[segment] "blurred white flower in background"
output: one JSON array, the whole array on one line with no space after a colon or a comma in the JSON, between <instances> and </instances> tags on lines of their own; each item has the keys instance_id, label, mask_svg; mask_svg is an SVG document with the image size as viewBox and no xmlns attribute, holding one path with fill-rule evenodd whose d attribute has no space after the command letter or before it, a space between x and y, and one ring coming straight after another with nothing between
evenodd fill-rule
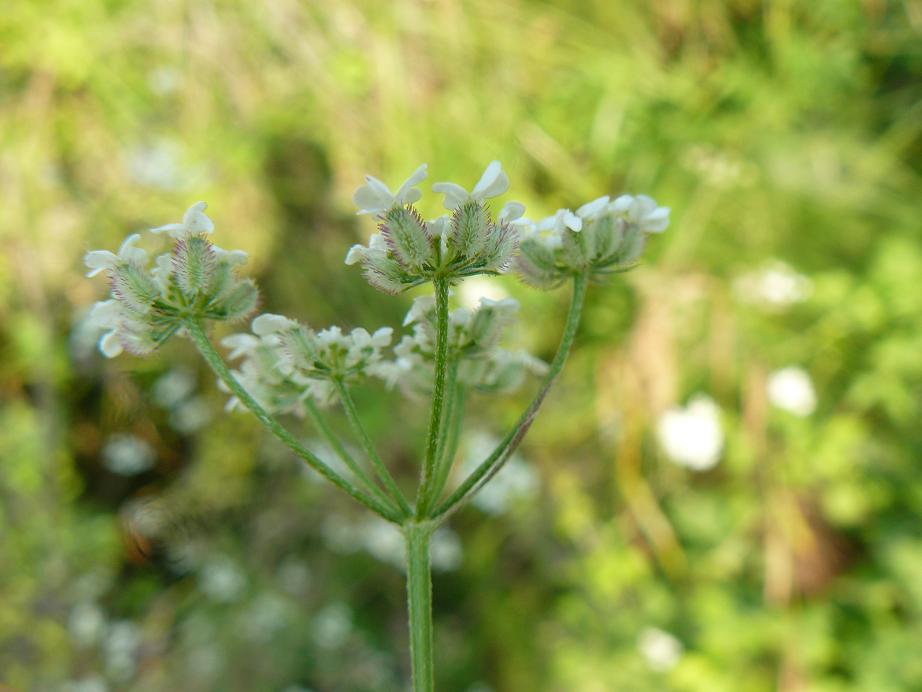
<instances>
[{"instance_id":1,"label":"blurred white flower in background","mask_svg":"<svg viewBox=\"0 0 922 692\"><path fill-rule=\"evenodd\" d=\"M61 688L63 692L107 692L109 688L105 680L98 676L92 676L68 682Z\"/></svg>"},{"instance_id":2,"label":"blurred white flower in background","mask_svg":"<svg viewBox=\"0 0 922 692\"><path fill-rule=\"evenodd\" d=\"M342 553L366 552L376 559L402 571L406 570L404 540L398 527L390 523L377 518L369 518L357 523L350 523L339 517L332 517L321 526L322 537L330 548ZM451 571L458 568L462 562L463 552L460 540L454 532L446 527L440 527L431 535L430 556L433 571Z\"/></svg>"},{"instance_id":3,"label":"blurred white flower in background","mask_svg":"<svg viewBox=\"0 0 922 692\"><path fill-rule=\"evenodd\" d=\"M503 514L514 503L534 497L539 489L539 479L534 469L517 453L509 458L504 466L488 484L484 486L472 500L472 504L485 513L493 515ZM465 478L476 469L490 454L500 441L490 434L481 432L472 434L458 473L459 478Z\"/></svg>"},{"instance_id":4,"label":"blurred white flower in background","mask_svg":"<svg viewBox=\"0 0 922 692\"><path fill-rule=\"evenodd\" d=\"M120 475L130 476L141 473L151 468L154 464L156 457L153 449L148 443L133 435L127 434L115 434L109 437L102 450L102 454L105 467L111 471Z\"/></svg>"},{"instance_id":5,"label":"blurred white flower in background","mask_svg":"<svg viewBox=\"0 0 922 692\"><path fill-rule=\"evenodd\" d=\"M657 423L657 435L659 443L668 458L676 464L698 471L708 470L718 463L724 443L724 438L719 419L719 407L709 396L698 394L691 399L686 407L672 407L662 414Z\"/></svg>"},{"instance_id":6,"label":"blurred white flower in background","mask_svg":"<svg viewBox=\"0 0 922 692\"><path fill-rule=\"evenodd\" d=\"M480 305L481 298L486 298L495 301L501 301L510 297L508 292L499 281L487 276L480 275L467 278L458 288L458 298L461 305L471 310L477 309Z\"/></svg>"},{"instance_id":7,"label":"blurred white flower in background","mask_svg":"<svg viewBox=\"0 0 922 692\"><path fill-rule=\"evenodd\" d=\"M132 677L136 671L137 659L142 639L140 629L135 623L125 620L113 623L110 627L103 646L104 656L107 672L114 678L120 681L126 681Z\"/></svg>"},{"instance_id":8,"label":"blurred white flower in background","mask_svg":"<svg viewBox=\"0 0 922 692\"><path fill-rule=\"evenodd\" d=\"M106 620L104 612L94 602L77 603L71 611L68 623L68 629L73 640L80 646L88 646L96 643L101 639L106 627Z\"/></svg>"},{"instance_id":9,"label":"blurred white flower in background","mask_svg":"<svg viewBox=\"0 0 922 692\"><path fill-rule=\"evenodd\" d=\"M674 668L681 658L684 648L681 642L671 634L658 628L649 627L642 631L638 640L638 648L650 668L657 672L666 672Z\"/></svg>"},{"instance_id":10,"label":"blurred white flower in background","mask_svg":"<svg viewBox=\"0 0 922 692\"><path fill-rule=\"evenodd\" d=\"M775 406L797 416L804 417L814 412L817 402L815 390L809 374L802 368L795 366L789 366L775 371L769 375L766 388L769 401Z\"/></svg>"},{"instance_id":11,"label":"blurred white flower in background","mask_svg":"<svg viewBox=\"0 0 922 692\"><path fill-rule=\"evenodd\" d=\"M779 310L808 299L812 292L814 286L809 278L797 272L784 262L775 260L757 271L745 274L737 278L732 285L736 298L743 302L757 304L769 309Z\"/></svg>"},{"instance_id":12,"label":"blurred white flower in background","mask_svg":"<svg viewBox=\"0 0 922 692\"><path fill-rule=\"evenodd\" d=\"M210 561L203 566L199 576L199 584L201 589L207 596L216 601L227 602L238 600L246 585L245 576L240 569L229 557L219 557Z\"/></svg>"},{"instance_id":13,"label":"blurred white flower in background","mask_svg":"<svg viewBox=\"0 0 922 692\"><path fill-rule=\"evenodd\" d=\"M318 612L312 623L312 632L315 643L321 648L330 649L338 648L345 644L352 628L352 613L349 607L340 601L328 605Z\"/></svg>"}]
</instances>

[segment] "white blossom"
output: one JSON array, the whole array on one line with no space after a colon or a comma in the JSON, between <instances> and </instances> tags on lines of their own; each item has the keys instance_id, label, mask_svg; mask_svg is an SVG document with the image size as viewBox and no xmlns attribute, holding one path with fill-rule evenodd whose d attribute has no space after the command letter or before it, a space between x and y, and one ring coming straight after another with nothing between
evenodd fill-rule
<instances>
[{"instance_id":1,"label":"white blossom","mask_svg":"<svg viewBox=\"0 0 922 692\"><path fill-rule=\"evenodd\" d=\"M140 239L140 234L132 234L127 237L120 247L117 254L104 250L99 250L87 252L84 258L84 263L90 270L85 276L92 277L103 271L112 271L121 264L134 263L145 263L147 255L143 249L134 247L135 243Z\"/></svg>"},{"instance_id":2,"label":"white blossom","mask_svg":"<svg viewBox=\"0 0 922 692\"><path fill-rule=\"evenodd\" d=\"M150 229L154 233L166 232L175 239L183 239L193 235L213 232L214 228L213 222L204 212L207 207L206 202L198 201L187 209L181 222L168 224Z\"/></svg>"},{"instance_id":3,"label":"white blossom","mask_svg":"<svg viewBox=\"0 0 922 692\"><path fill-rule=\"evenodd\" d=\"M432 191L445 194L444 205L446 209L453 210L470 200L481 202L487 199L499 196L507 191L510 183L507 174L503 171L499 161L495 160L489 163L480 179L470 192L456 183L448 182L439 182L432 185ZM515 208L510 208L507 213L514 213Z\"/></svg>"},{"instance_id":4,"label":"white blossom","mask_svg":"<svg viewBox=\"0 0 922 692\"><path fill-rule=\"evenodd\" d=\"M621 215L630 223L635 224L645 233L660 233L668 228L670 211L669 207L659 207L653 198L646 195L621 195L611 203L611 211Z\"/></svg>"},{"instance_id":5,"label":"white blossom","mask_svg":"<svg viewBox=\"0 0 922 692\"><path fill-rule=\"evenodd\" d=\"M666 411L660 418L657 424L657 435L660 444L669 459L679 465L698 471L708 470L718 463L723 446L724 438L719 419L719 408L711 398L704 395L695 395L685 407L673 407Z\"/></svg>"},{"instance_id":6,"label":"white blossom","mask_svg":"<svg viewBox=\"0 0 922 692\"><path fill-rule=\"evenodd\" d=\"M114 473L127 476L136 475L150 469L157 459L154 450L147 442L133 435L127 434L115 434L110 437L103 447L102 454L106 468Z\"/></svg>"},{"instance_id":7,"label":"white blossom","mask_svg":"<svg viewBox=\"0 0 922 692\"><path fill-rule=\"evenodd\" d=\"M802 368L795 366L789 366L772 372L769 376L767 383L767 393L769 400L774 406L800 417L807 417L815 410L817 402L815 390L809 374Z\"/></svg>"},{"instance_id":8,"label":"white blossom","mask_svg":"<svg viewBox=\"0 0 922 692\"><path fill-rule=\"evenodd\" d=\"M638 647L642 655L651 669L657 672L667 672L676 666L682 656L684 648L681 642L671 634L659 628L649 627L641 632L638 642Z\"/></svg>"},{"instance_id":9,"label":"white blossom","mask_svg":"<svg viewBox=\"0 0 922 692\"><path fill-rule=\"evenodd\" d=\"M353 195L353 201L358 209L358 214L376 214L385 212L395 206L415 203L421 197L421 193L416 186L427 178L427 164L421 164L401 186L396 193L392 192L389 187L380 180L370 175L365 176L366 184L358 188Z\"/></svg>"},{"instance_id":10,"label":"white blossom","mask_svg":"<svg viewBox=\"0 0 922 692\"><path fill-rule=\"evenodd\" d=\"M264 313L255 318L252 322L251 326L253 333L259 336L264 336L289 329L295 326L296 322L281 315L269 313Z\"/></svg>"}]
</instances>

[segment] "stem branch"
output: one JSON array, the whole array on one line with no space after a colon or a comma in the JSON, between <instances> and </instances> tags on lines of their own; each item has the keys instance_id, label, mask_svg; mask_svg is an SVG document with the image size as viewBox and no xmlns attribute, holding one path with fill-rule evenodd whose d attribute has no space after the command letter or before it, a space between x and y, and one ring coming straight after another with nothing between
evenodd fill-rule
<instances>
[{"instance_id":1,"label":"stem branch","mask_svg":"<svg viewBox=\"0 0 922 692\"><path fill-rule=\"evenodd\" d=\"M522 414L513 428L504 438L485 461L442 503L432 512L432 519L440 518L456 510L471 497L501 469L507 459L516 449L532 424L549 390L563 367L576 334L586 293L588 278L586 272L574 276L571 302L561 342L538 391L533 400Z\"/></svg>"},{"instance_id":2,"label":"stem branch","mask_svg":"<svg viewBox=\"0 0 922 692\"><path fill-rule=\"evenodd\" d=\"M205 360L214 372L240 402L278 439L293 451L314 470L348 494L354 499L387 520L399 524L403 518L392 506L385 505L361 491L331 468L305 447L252 397L233 375L219 354L215 349L198 320L189 319L186 323L191 339Z\"/></svg>"},{"instance_id":3,"label":"stem branch","mask_svg":"<svg viewBox=\"0 0 922 692\"><path fill-rule=\"evenodd\" d=\"M414 692L434 692L433 634L431 592L431 575L429 549L432 526L428 523L411 522L404 524L404 533L406 544L407 576L407 590L411 657L413 688Z\"/></svg>"}]
</instances>

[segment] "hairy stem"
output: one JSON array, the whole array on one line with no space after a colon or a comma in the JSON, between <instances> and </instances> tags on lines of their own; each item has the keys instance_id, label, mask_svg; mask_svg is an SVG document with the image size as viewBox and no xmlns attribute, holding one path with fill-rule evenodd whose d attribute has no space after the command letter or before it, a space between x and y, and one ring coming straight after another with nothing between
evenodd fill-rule
<instances>
[{"instance_id":1,"label":"hairy stem","mask_svg":"<svg viewBox=\"0 0 922 692\"><path fill-rule=\"evenodd\" d=\"M344 446L339 438L329 425L314 401L309 397L304 400L305 407L314 425L337 455L347 466L366 489L380 501L397 511L397 507L384 491L370 478L362 467L352 456Z\"/></svg>"},{"instance_id":2,"label":"hairy stem","mask_svg":"<svg viewBox=\"0 0 922 692\"><path fill-rule=\"evenodd\" d=\"M337 379L335 384L350 426L362 445L368 459L371 463L376 474L397 503L404 518L411 516L412 512L405 498L378 453L363 424L347 387L341 380Z\"/></svg>"},{"instance_id":3,"label":"hairy stem","mask_svg":"<svg viewBox=\"0 0 922 692\"><path fill-rule=\"evenodd\" d=\"M433 632L431 595L432 591L429 548L432 526L428 523L419 523L411 521L404 525L404 533L406 545L408 614L413 688L414 692L434 692Z\"/></svg>"},{"instance_id":4,"label":"hairy stem","mask_svg":"<svg viewBox=\"0 0 922 692\"><path fill-rule=\"evenodd\" d=\"M471 497L501 469L507 459L516 449L532 424L549 390L562 369L577 331L585 298L588 278L585 272L574 276L572 297L569 311L560 344L538 391L533 400L522 414L513 428L504 438L485 461L480 464L471 474L432 514L432 518L439 518L456 510Z\"/></svg>"},{"instance_id":5,"label":"hairy stem","mask_svg":"<svg viewBox=\"0 0 922 692\"><path fill-rule=\"evenodd\" d=\"M292 450L311 468L348 494L354 499L387 520L399 524L404 517L391 506L383 504L354 486L306 448L253 398L232 374L223 360L212 344L199 321L191 319L185 322L191 339L205 360L214 372L240 402L280 441Z\"/></svg>"},{"instance_id":6,"label":"hairy stem","mask_svg":"<svg viewBox=\"0 0 922 692\"><path fill-rule=\"evenodd\" d=\"M433 501L437 501L441 495L446 485L457 451L460 438L461 425L464 417L464 406L465 392L463 387L454 383L445 422L446 433L439 455L435 481L434 486L435 490Z\"/></svg>"},{"instance_id":7,"label":"hairy stem","mask_svg":"<svg viewBox=\"0 0 922 692\"><path fill-rule=\"evenodd\" d=\"M436 490L434 486L436 466L438 460L439 440L442 429L442 420L448 368L448 283L443 279L435 279L434 284L436 295L436 314L437 326L435 360L435 375L426 449L418 498L416 514L417 518L425 518L429 513L435 500Z\"/></svg>"}]
</instances>

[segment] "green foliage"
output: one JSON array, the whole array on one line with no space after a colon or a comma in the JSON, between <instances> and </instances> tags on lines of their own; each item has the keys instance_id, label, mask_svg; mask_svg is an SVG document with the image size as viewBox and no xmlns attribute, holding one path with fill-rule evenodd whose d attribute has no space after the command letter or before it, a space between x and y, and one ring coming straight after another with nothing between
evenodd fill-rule
<instances>
[{"instance_id":1,"label":"green foliage","mask_svg":"<svg viewBox=\"0 0 922 692\"><path fill-rule=\"evenodd\" d=\"M220 416L223 399L207 373L170 371L171 363L194 363L187 345L168 343L157 358L104 362L92 349L96 335L72 328L96 294L82 276L82 253L159 223L197 199L207 199L225 246L246 249L266 295L265 304L313 323L398 324L408 305L379 294L340 264L350 244L364 240L348 200L364 170L402 174L420 161L465 180L494 158L502 161L533 218L588 199L598 191L647 190L673 209L673 226L646 250L657 258L591 291L573 360L522 449L541 489L490 514L486 504L469 508L450 521L464 546L463 561L435 574L440 690L907 690L922 687L917 648L922 637L920 453L922 442L922 243L919 19L910 4L843 2L448 2L218 3L11 0L0 13L0 243L0 682L15 689L55 689L70 681L99 678L112 689L402 689L406 679L401 575L387 560L391 536L298 470L289 454L242 415ZM725 447L715 468L697 474L669 462L656 441L661 412L699 391L718 403ZM425 429L421 409L401 408L402 427L391 426L397 394L373 388L359 394L371 433L402 478L413 478ZM502 279L493 282L522 300L527 347L545 357L552 353L564 314L564 295L529 293ZM817 410L803 418L772 406L765 395L767 374L789 364L806 369L817 391ZM669 670L654 670L637 645L647 628L663 629L681 642L683 653ZM498 435L527 402L528 392L488 406L472 394L469 415ZM758 277L781 260L802 277L797 301L765 300ZM111 440L129 433L154 465L127 476ZM251 311L256 293L245 287L226 300L232 314ZM201 281L199 266L188 267L189 289ZM148 290L125 275L126 290Z\"/></svg>"}]
</instances>

